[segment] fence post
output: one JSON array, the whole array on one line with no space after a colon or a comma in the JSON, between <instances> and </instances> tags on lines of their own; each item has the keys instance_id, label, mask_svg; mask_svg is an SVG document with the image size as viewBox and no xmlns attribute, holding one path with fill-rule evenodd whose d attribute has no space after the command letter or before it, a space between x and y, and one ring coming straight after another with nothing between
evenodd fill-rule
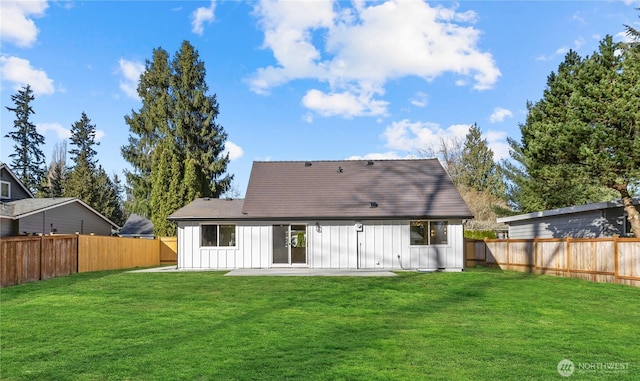
<instances>
[{"instance_id":1,"label":"fence post","mask_svg":"<svg viewBox=\"0 0 640 381\"><path fill-rule=\"evenodd\" d=\"M619 283L619 278L618 280L619 274L619 258L618 245L619 241L618 240L619 236L614 234L613 238L614 250L614 282L615 284Z\"/></svg>"},{"instance_id":2,"label":"fence post","mask_svg":"<svg viewBox=\"0 0 640 381\"><path fill-rule=\"evenodd\" d=\"M43 255L43 236L40 236L39 255L40 268L39 271L39 280L41 280L43 279L42 275L43 271L43 259L42 261Z\"/></svg>"},{"instance_id":3,"label":"fence post","mask_svg":"<svg viewBox=\"0 0 640 381\"><path fill-rule=\"evenodd\" d=\"M536 236L533 240L533 270L534 274L537 274L539 269L538 268L538 239Z\"/></svg>"},{"instance_id":4,"label":"fence post","mask_svg":"<svg viewBox=\"0 0 640 381\"><path fill-rule=\"evenodd\" d=\"M506 269L509 270L510 270L510 243L508 238L507 237L506 244Z\"/></svg>"},{"instance_id":5,"label":"fence post","mask_svg":"<svg viewBox=\"0 0 640 381\"><path fill-rule=\"evenodd\" d=\"M570 242L571 238L567 236L565 239L566 244L565 247L567 255L566 262L566 266L567 268L566 273L566 277L570 277L571 265L570 256L571 258L570 251Z\"/></svg>"}]
</instances>

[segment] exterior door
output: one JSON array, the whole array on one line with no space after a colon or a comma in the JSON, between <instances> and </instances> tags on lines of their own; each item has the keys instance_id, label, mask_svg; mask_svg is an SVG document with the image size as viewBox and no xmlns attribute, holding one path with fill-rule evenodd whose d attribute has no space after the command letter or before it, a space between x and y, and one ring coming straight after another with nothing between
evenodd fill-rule
<instances>
[{"instance_id":1,"label":"exterior door","mask_svg":"<svg viewBox=\"0 0 640 381\"><path fill-rule=\"evenodd\" d=\"M306 225L273 225L273 265L304 265L307 263L306 254L307 240Z\"/></svg>"}]
</instances>

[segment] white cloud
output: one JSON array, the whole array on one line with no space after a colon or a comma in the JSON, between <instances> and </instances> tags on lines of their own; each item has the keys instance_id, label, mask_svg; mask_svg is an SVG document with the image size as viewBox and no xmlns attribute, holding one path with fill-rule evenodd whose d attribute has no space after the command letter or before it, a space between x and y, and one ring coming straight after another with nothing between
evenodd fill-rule
<instances>
[{"instance_id":1,"label":"white cloud","mask_svg":"<svg viewBox=\"0 0 640 381\"><path fill-rule=\"evenodd\" d=\"M238 159L243 156L244 152L242 148L236 144L230 141L226 141L225 143L225 147L224 154L228 153L229 155L229 159L232 161Z\"/></svg>"},{"instance_id":2,"label":"white cloud","mask_svg":"<svg viewBox=\"0 0 640 381\"><path fill-rule=\"evenodd\" d=\"M133 99L139 99L137 91L137 88L140 77L140 75L144 72L145 68L144 64L135 61L131 61L121 58L119 61L119 72L123 77L120 81L119 87L127 96Z\"/></svg>"},{"instance_id":3,"label":"white cloud","mask_svg":"<svg viewBox=\"0 0 640 381\"><path fill-rule=\"evenodd\" d=\"M356 116L375 115L382 115L386 114L388 102L372 99L373 94L369 93L365 93L355 94L348 91L340 93L334 93L326 94L321 91L314 89L310 89L302 100L303 105L309 109L314 111L323 116L333 116L338 115L347 118L352 118Z\"/></svg>"},{"instance_id":4,"label":"white cloud","mask_svg":"<svg viewBox=\"0 0 640 381\"><path fill-rule=\"evenodd\" d=\"M405 119L400 121L391 123L386 129L381 137L385 142L385 146L394 150L383 154L388 158L398 158L403 155L397 154L397 151L404 152L427 152L438 151L442 142L449 143L457 142L463 144L470 127L470 124L459 124L451 125L446 128L442 128L438 123L424 122L413 122ZM489 147L494 153L494 158L496 161L509 157L509 147L506 142L507 134L502 131L492 131L484 133L482 138L486 139ZM368 154L363 158L372 159Z\"/></svg>"},{"instance_id":5,"label":"white cloud","mask_svg":"<svg viewBox=\"0 0 640 381\"><path fill-rule=\"evenodd\" d=\"M416 156L408 153L404 155L400 155L398 152L392 151L381 153L370 153L363 156L352 156L347 158L346 160L385 160L406 159L416 159Z\"/></svg>"},{"instance_id":6,"label":"white cloud","mask_svg":"<svg viewBox=\"0 0 640 381\"><path fill-rule=\"evenodd\" d=\"M417 92L415 96L410 99L410 103L415 106L421 108L425 107L428 103L428 94L427 94L423 92Z\"/></svg>"},{"instance_id":7,"label":"white cloud","mask_svg":"<svg viewBox=\"0 0 640 381\"><path fill-rule=\"evenodd\" d=\"M454 139L463 140L469 129L469 125L452 125L446 129L442 129L439 124L428 122L413 122L405 119L398 122L394 122L386 128L381 137L386 141L386 146L393 149L409 152L427 150L437 147L443 139L446 140Z\"/></svg>"},{"instance_id":8,"label":"white cloud","mask_svg":"<svg viewBox=\"0 0 640 381\"><path fill-rule=\"evenodd\" d=\"M39 133L43 135L50 131L54 132L57 138L61 140L67 139L71 137L70 129L64 128L61 124L53 122L55 123L40 123L36 124L36 128Z\"/></svg>"},{"instance_id":9,"label":"white cloud","mask_svg":"<svg viewBox=\"0 0 640 381\"><path fill-rule=\"evenodd\" d=\"M56 138L62 140L71 138L71 129L63 127L60 123L53 122L51 123L40 123L36 124L36 129L40 134L45 135L49 132L53 132L56 136ZM99 142L105 135L105 132L102 130L95 130L95 140Z\"/></svg>"},{"instance_id":10,"label":"white cloud","mask_svg":"<svg viewBox=\"0 0 640 381\"><path fill-rule=\"evenodd\" d=\"M302 103L323 115L338 115L348 117L360 115L382 115L386 113L386 102L372 99L373 89L380 95L387 81L408 76L416 76L428 81L447 73L455 73L457 84L462 79L469 79L477 90L490 89L501 75L491 55L478 49L480 31L462 23L473 23L477 17L474 12L457 13L454 8L433 7L422 1L388 1L381 3L354 2L353 7L337 1L261 1L254 10L264 34L263 48L271 50L277 63L272 66L259 68L247 81L252 91L266 95L272 88L297 79L313 79L327 84L328 90L309 90ZM346 106L337 100L348 101ZM322 102L322 107L317 106L317 102Z\"/></svg>"},{"instance_id":11,"label":"white cloud","mask_svg":"<svg viewBox=\"0 0 640 381\"><path fill-rule=\"evenodd\" d=\"M491 123L502 122L503 122L505 118L514 116L513 115L513 113L509 110L504 108L499 107L495 108L489 119Z\"/></svg>"},{"instance_id":12,"label":"white cloud","mask_svg":"<svg viewBox=\"0 0 640 381\"><path fill-rule=\"evenodd\" d=\"M195 10L192 14L192 32L201 36L203 35L204 31L203 23L209 23L213 22L215 18L215 13L214 15L216 5L214 0L212 0L209 7L200 7Z\"/></svg>"},{"instance_id":13,"label":"white cloud","mask_svg":"<svg viewBox=\"0 0 640 381\"><path fill-rule=\"evenodd\" d=\"M43 16L45 11L48 7L47 2L42 0L20 1L12 1L2 0L0 3L0 35L2 39L21 47L30 47L37 39L38 30L32 17L38 17Z\"/></svg>"},{"instance_id":14,"label":"white cloud","mask_svg":"<svg viewBox=\"0 0 640 381\"><path fill-rule=\"evenodd\" d=\"M55 91L53 80L48 77L45 71L33 68L28 60L13 56L0 56L0 72L2 80L13 83L13 89L17 90L29 83L35 95L44 95L53 94Z\"/></svg>"}]
</instances>

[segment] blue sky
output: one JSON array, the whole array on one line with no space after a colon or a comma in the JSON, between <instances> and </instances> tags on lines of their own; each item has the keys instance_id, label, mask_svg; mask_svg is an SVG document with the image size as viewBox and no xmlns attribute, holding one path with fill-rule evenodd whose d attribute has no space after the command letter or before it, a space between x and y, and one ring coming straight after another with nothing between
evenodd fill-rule
<instances>
[{"instance_id":1,"label":"blue sky","mask_svg":"<svg viewBox=\"0 0 640 381\"><path fill-rule=\"evenodd\" d=\"M50 161L54 145L68 137L71 126L85 111L98 130L98 161L109 173L121 175L128 164L120 157L120 147L126 144L129 130L123 118L141 106L135 91L137 79L154 48L161 47L173 55L184 39L191 41L205 63L210 93L216 93L220 108L219 122L228 133L227 148L232 160L227 170L235 176L235 196L243 196L253 160L334 160L364 158L402 158L420 156L452 138L463 140L470 124L477 123L498 159L508 157L506 137L521 138L518 125L525 120L526 102L540 100L548 74L556 70L569 48L584 56L592 53L606 33L624 40L624 23L638 27L638 1L464 1L460 2L384 1L249 1L1 1L0 8L1 136L12 130L14 115L6 110L15 91L28 82L36 92L32 120L45 138L44 153ZM2 137L0 160L10 163L13 141Z\"/></svg>"}]
</instances>

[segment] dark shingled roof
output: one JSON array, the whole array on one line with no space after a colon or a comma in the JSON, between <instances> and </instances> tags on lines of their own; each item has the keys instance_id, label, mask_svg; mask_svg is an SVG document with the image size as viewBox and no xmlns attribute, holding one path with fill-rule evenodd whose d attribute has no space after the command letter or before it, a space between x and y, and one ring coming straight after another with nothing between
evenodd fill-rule
<instances>
[{"instance_id":1,"label":"dark shingled roof","mask_svg":"<svg viewBox=\"0 0 640 381\"><path fill-rule=\"evenodd\" d=\"M175 220L196 219L194 220L215 218L218 219L236 219L247 218L242 213L243 199L227 199L205 198L199 198L182 208L178 210L168 217L171 220Z\"/></svg>"},{"instance_id":2,"label":"dark shingled roof","mask_svg":"<svg viewBox=\"0 0 640 381\"><path fill-rule=\"evenodd\" d=\"M120 236L131 237L155 237L154 230L154 226L152 222L148 219L139 215L135 214L131 214L126 221L122 228L120 229L119 234Z\"/></svg>"},{"instance_id":3,"label":"dark shingled roof","mask_svg":"<svg viewBox=\"0 0 640 381\"><path fill-rule=\"evenodd\" d=\"M171 215L171 220L192 219L309 219L342 219L366 218L370 219L399 218L473 218L472 213L437 159L422 159L418 160L375 160L263 162L254 162L245 200L198 199Z\"/></svg>"}]
</instances>

